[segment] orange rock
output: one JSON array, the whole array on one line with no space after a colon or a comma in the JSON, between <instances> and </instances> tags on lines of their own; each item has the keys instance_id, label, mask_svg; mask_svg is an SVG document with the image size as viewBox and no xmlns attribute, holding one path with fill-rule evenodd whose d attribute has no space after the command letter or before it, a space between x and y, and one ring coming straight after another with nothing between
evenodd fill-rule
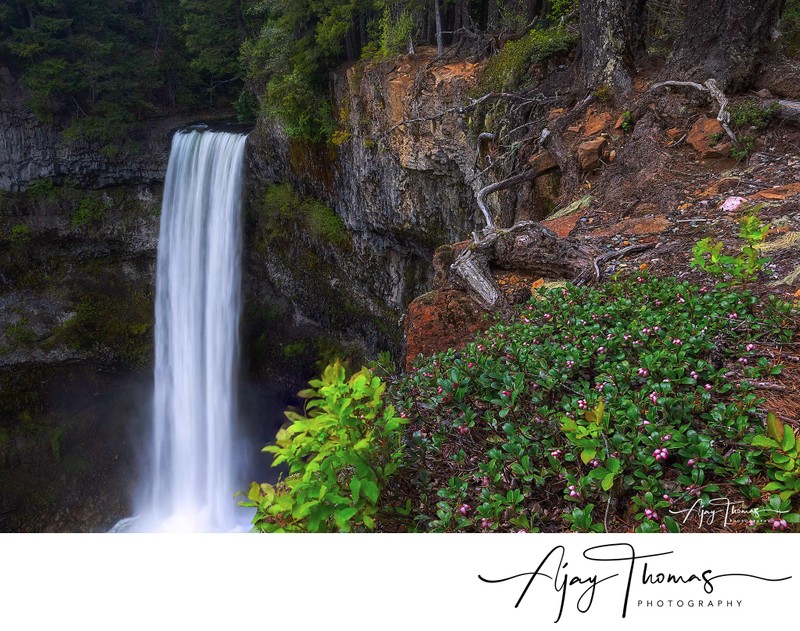
<instances>
[{"instance_id":1,"label":"orange rock","mask_svg":"<svg viewBox=\"0 0 800 631\"><path fill-rule=\"evenodd\" d=\"M797 182L760 191L752 195L748 196L748 199L755 201L764 200L783 200L800 193L800 182Z\"/></svg>"},{"instance_id":2,"label":"orange rock","mask_svg":"<svg viewBox=\"0 0 800 631\"><path fill-rule=\"evenodd\" d=\"M577 211L566 216L551 220L546 220L542 222L542 225L557 234L558 237L563 238L569 235L579 221L582 215L581 211Z\"/></svg>"},{"instance_id":3,"label":"orange rock","mask_svg":"<svg viewBox=\"0 0 800 631\"><path fill-rule=\"evenodd\" d=\"M548 112L548 120L551 121L555 120L558 117L566 112L566 108L554 108Z\"/></svg>"},{"instance_id":4,"label":"orange rock","mask_svg":"<svg viewBox=\"0 0 800 631\"><path fill-rule=\"evenodd\" d=\"M558 166L552 156L546 149L533 155L529 159L529 165L536 170L537 174L543 174L558 167Z\"/></svg>"},{"instance_id":5,"label":"orange rock","mask_svg":"<svg viewBox=\"0 0 800 631\"><path fill-rule=\"evenodd\" d=\"M435 290L417 298L409 304L405 319L406 347L406 370L410 369L411 365L418 354L426 356L451 348L459 348L481 331L486 329L490 323L482 317L487 313L464 293L456 290L439 291Z\"/></svg>"},{"instance_id":6,"label":"orange rock","mask_svg":"<svg viewBox=\"0 0 800 631\"><path fill-rule=\"evenodd\" d=\"M577 155L581 168L585 171L589 171L598 168L602 165L601 158L603 151L607 144L607 140L601 137L584 142L578 146Z\"/></svg>"},{"instance_id":7,"label":"orange rock","mask_svg":"<svg viewBox=\"0 0 800 631\"><path fill-rule=\"evenodd\" d=\"M713 146L720 140L720 135L725 133L719 122L715 119L711 119L706 117L701 117L693 125L687 137L687 142L704 158L718 157L719 151Z\"/></svg>"},{"instance_id":8,"label":"orange rock","mask_svg":"<svg viewBox=\"0 0 800 631\"><path fill-rule=\"evenodd\" d=\"M677 128L671 128L666 131L666 135L673 141L677 141L684 134L684 130Z\"/></svg>"},{"instance_id":9,"label":"orange rock","mask_svg":"<svg viewBox=\"0 0 800 631\"><path fill-rule=\"evenodd\" d=\"M607 127L612 120L612 116L608 113L595 114L589 117L584 128L584 135L591 136L601 131Z\"/></svg>"},{"instance_id":10,"label":"orange rock","mask_svg":"<svg viewBox=\"0 0 800 631\"><path fill-rule=\"evenodd\" d=\"M568 127L567 130L574 133L578 133L581 131L582 125L583 124L577 124Z\"/></svg>"}]
</instances>

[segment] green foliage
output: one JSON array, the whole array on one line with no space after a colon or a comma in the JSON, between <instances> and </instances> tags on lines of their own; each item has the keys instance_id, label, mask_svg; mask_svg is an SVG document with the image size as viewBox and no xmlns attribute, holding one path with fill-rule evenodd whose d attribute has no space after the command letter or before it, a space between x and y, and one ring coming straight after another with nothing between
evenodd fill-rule
<instances>
[{"instance_id":1,"label":"green foliage","mask_svg":"<svg viewBox=\"0 0 800 631\"><path fill-rule=\"evenodd\" d=\"M344 367L337 362L326 368L320 379L309 381L311 388L298 394L305 400L305 414L286 411L290 424L278 432L275 445L265 446L264 451L274 454L273 466L285 464L289 471L288 477L276 485L254 483L242 505L257 508L253 522L254 530L262 532L345 532L371 530L375 528L381 491L400 465L403 453L402 426L407 422L396 415L394 407L384 402L385 385L365 367L347 379Z\"/></svg>"},{"instance_id":2,"label":"green foliage","mask_svg":"<svg viewBox=\"0 0 800 631\"><path fill-rule=\"evenodd\" d=\"M769 123L773 117L776 111L780 108L780 104L776 100L764 109L758 100L751 98L739 103L735 104L730 107L731 122L738 128L750 127L754 127L760 130L765 128Z\"/></svg>"},{"instance_id":3,"label":"green foliage","mask_svg":"<svg viewBox=\"0 0 800 631\"><path fill-rule=\"evenodd\" d=\"M531 65L543 62L556 55L566 53L571 50L577 41L577 36L563 29L550 28L545 30L533 30L519 40L508 42L488 63L479 84L478 91L482 94L493 91L514 90L522 85Z\"/></svg>"},{"instance_id":4,"label":"green foliage","mask_svg":"<svg viewBox=\"0 0 800 631\"><path fill-rule=\"evenodd\" d=\"M37 337L30 324L26 318L20 318L13 324L6 327L4 331L5 336L10 340L20 345L29 345L36 341Z\"/></svg>"},{"instance_id":5,"label":"green foliage","mask_svg":"<svg viewBox=\"0 0 800 631\"><path fill-rule=\"evenodd\" d=\"M678 532L683 526L668 513L722 495L756 509L761 503L760 481L771 468L765 455L754 449L765 434L760 398L754 384L781 370L757 351L761 344L793 337L787 319L796 317L791 306L779 307L739 289L699 287L677 279L642 276L594 288L567 287L541 291L518 310L513 319L497 322L482 336L459 351L451 350L418 362L393 391L398 409L410 418L409 460L421 463L414 479L423 508L416 519L419 529L436 531L543 530L627 530L631 523L606 506L633 505L635 530Z\"/></svg>"},{"instance_id":6,"label":"green foliage","mask_svg":"<svg viewBox=\"0 0 800 631\"><path fill-rule=\"evenodd\" d=\"M740 135L738 138L739 146L735 146L731 148L730 155L739 162L743 160L752 153L752 151L755 145L755 138L748 135Z\"/></svg>"},{"instance_id":7,"label":"green foliage","mask_svg":"<svg viewBox=\"0 0 800 631\"><path fill-rule=\"evenodd\" d=\"M786 46L788 55L796 55L800 50L800 0L787 0L785 8L781 20L783 40Z\"/></svg>"},{"instance_id":8,"label":"green foliage","mask_svg":"<svg viewBox=\"0 0 800 631\"><path fill-rule=\"evenodd\" d=\"M608 86L604 84L598 87L595 92L595 96L599 102L604 103L608 103L613 100L614 93L612 89Z\"/></svg>"},{"instance_id":9,"label":"green foliage","mask_svg":"<svg viewBox=\"0 0 800 631\"><path fill-rule=\"evenodd\" d=\"M86 197L81 200L71 218L71 224L73 228L79 228L84 227L101 222L106 212L106 206L102 199L95 197Z\"/></svg>"},{"instance_id":10,"label":"green foliage","mask_svg":"<svg viewBox=\"0 0 800 631\"><path fill-rule=\"evenodd\" d=\"M29 227L25 224L17 224L12 227L10 233L10 240L14 243L24 243L29 241L31 237L31 231Z\"/></svg>"},{"instance_id":11,"label":"green foliage","mask_svg":"<svg viewBox=\"0 0 800 631\"><path fill-rule=\"evenodd\" d=\"M387 7L380 22L381 31L380 42L380 56L385 57L404 53L408 51L409 42L415 27L413 19L411 15L408 11L402 11L397 19L393 19Z\"/></svg>"},{"instance_id":12,"label":"green foliage","mask_svg":"<svg viewBox=\"0 0 800 631\"><path fill-rule=\"evenodd\" d=\"M287 184L271 185L264 195L262 207L266 220L265 239L271 241L284 240L290 238L294 231L303 231L319 242L343 249L350 247L350 236L344 223L333 211L320 201L309 198L302 198Z\"/></svg>"},{"instance_id":13,"label":"green foliage","mask_svg":"<svg viewBox=\"0 0 800 631\"><path fill-rule=\"evenodd\" d=\"M628 109L622 113L622 118L621 127L624 133L629 133L633 128L634 124L632 114Z\"/></svg>"},{"instance_id":14,"label":"green foliage","mask_svg":"<svg viewBox=\"0 0 800 631\"><path fill-rule=\"evenodd\" d=\"M734 255L724 251L724 245L721 241L713 242L712 237L707 237L698 242L693 249L692 267L696 267L712 275L722 279L727 283L735 284L752 281L770 260L759 257L757 246L764 241L769 230L770 226L759 221L757 214L762 205L758 204L754 207L744 216L739 220L740 228L739 236L745 243L738 254Z\"/></svg>"},{"instance_id":15,"label":"green foliage","mask_svg":"<svg viewBox=\"0 0 800 631\"><path fill-rule=\"evenodd\" d=\"M233 82L239 74L238 50L246 25L238 0L165 0L155 3L138 0L28 0L6 8L0 15L0 56L11 56L14 68L22 71L21 81L30 91L29 106L40 119L52 124L65 125L65 139L84 138L120 148L127 144L141 122L151 114L178 106L195 106L201 102L208 103L207 93L218 88L237 88Z\"/></svg>"}]
</instances>

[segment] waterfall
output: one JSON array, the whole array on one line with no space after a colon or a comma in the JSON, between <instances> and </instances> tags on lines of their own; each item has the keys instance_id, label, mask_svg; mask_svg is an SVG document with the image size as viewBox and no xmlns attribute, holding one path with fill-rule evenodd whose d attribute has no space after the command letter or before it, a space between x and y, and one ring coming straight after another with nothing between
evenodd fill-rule
<instances>
[{"instance_id":1,"label":"waterfall","mask_svg":"<svg viewBox=\"0 0 800 631\"><path fill-rule=\"evenodd\" d=\"M233 530L241 519L236 509L233 444L235 439L239 317L240 313L242 174L246 134L191 130L177 133L173 140L166 177L159 236L156 285L155 382L152 437L149 468L136 518L135 530L220 531Z\"/></svg>"}]
</instances>

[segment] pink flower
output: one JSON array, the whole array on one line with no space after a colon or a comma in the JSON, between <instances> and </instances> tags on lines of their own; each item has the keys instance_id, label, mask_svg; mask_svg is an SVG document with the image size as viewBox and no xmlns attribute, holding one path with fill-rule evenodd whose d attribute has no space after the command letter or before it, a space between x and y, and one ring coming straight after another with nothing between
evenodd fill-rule
<instances>
[{"instance_id":1,"label":"pink flower","mask_svg":"<svg viewBox=\"0 0 800 631\"><path fill-rule=\"evenodd\" d=\"M672 438L671 434L667 434L663 436L662 437L662 441L664 441L664 442L669 440Z\"/></svg>"},{"instance_id":2,"label":"pink flower","mask_svg":"<svg viewBox=\"0 0 800 631\"><path fill-rule=\"evenodd\" d=\"M598 346L597 353L600 354L604 354L606 353L606 349L604 346L600 346L599 348Z\"/></svg>"},{"instance_id":3,"label":"pink flower","mask_svg":"<svg viewBox=\"0 0 800 631\"><path fill-rule=\"evenodd\" d=\"M458 426L457 430L459 434L464 435L468 434L470 430L468 426Z\"/></svg>"},{"instance_id":4,"label":"pink flower","mask_svg":"<svg viewBox=\"0 0 800 631\"><path fill-rule=\"evenodd\" d=\"M739 363L743 365L746 365L748 362L747 358L741 357L738 360Z\"/></svg>"},{"instance_id":5,"label":"pink flower","mask_svg":"<svg viewBox=\"0 0 800 631\"><path fill-rule=\"evenodd\" d=\"M642 277L637 277L637 282L641 284L645 282L645 279Z\"/></svg>"},{"instance_id":6,"label":"pink flower","mask_svg":"<svg viewBox=\"0 0 800 631\"><path fill-rule=\"evenodd\" d=\"M697 380L699 376L699 375L695 370L691 371L690 376L693 379Z\"/></svg>"},{"instance_id":7,"label":"pink flower","mask_svg":"<svg viewBox=\"0 0 800 631\"><path fill-rule=\"evenodd\" d=\"M728 212L734 211L747 201L745 198L737 196L733 196L728 198L722 203L721 208L722 210Z\"/></svg>"},{"instance_id":8,"label":"pink flower","mask_svg":"<svg viewBox=\"0 0 800 631\"><path fill-rule=\"evenodd\" d=\"M745 346L745 350L748 352L752 351L755 347L755 345L751 343L749 343Z\"/></svg>"},{"instance_id":9,"label":"pink flower","mask_svg":"<svg viewBox=\"0 0 800 631\"><path fill-rule=\"evenodd\" d=\"M695 467L696 463L695 459L690 459L688 460L687 461L687 466L691 467Z\"/></svg>"},{"instance_id":10,"label":"pink flower","mask_svg":"<svg viewBox=\"0 0 800 631\"><path fill-rule=\"evenodd\" d=\"M646 508L644 512L646 517L649 519L656 520L658 519L658 514L653 510L649 508Z\"/></svg>"},{"instance_id":11,"label":"pink flower","mask_svg":"<svg viewBox=\"0 0 800 631\"><path fill-rule=\"evenodd\" d=\"M675 338L672 340L672 344L678 346L682 346L683 343L681 339L677 338Z\"/></svg>"},{"instance_id":12,"label":"pink flower","mask_svg":"<svg viewBox=\"0 0 800 631\"><path fill-rule=\"evenodd\" d=\"M666 461L669 455L668 449L664 448L657 448L652 454L657 461Z\"/></svg>"},{"instance_id":13,"label":"pink flower","mask_svg":"<svg viewBox=\"0 0 800 631\"><path fill-rule=\"evenodd\" d=\"M488 487L489 485L489 479L487 476L483 476L481 479L481 485L484 487Z\"/></svg>"},{"instance_id":14,"label":"pink flower","mask_svg":"<svg viewBox=\"0 0 800 631\"><path fill-rule=\"evenodd\" d=\"M639 376L643 377L647 377L649 373L649 371L644 368L639 368L638 371L637 370Z\"/></svg>"},{"instance_id":15,"label":"pink flower","mask_svg":"<svg viewBox=\"0 0 800 631\"><path fill-rule=\"evenodd\" d=\"M711 391L713 388L714 387L710 384L705 384L704 388L705 388L706 391Z\"/></svg>"},{"instance_id":16,"label":"pink flower","mask_svg":"<svg viewBox=\"0 0 800 631\"><path fill-rule=\"evenodd\" d=\"M550 455L554 458L556 459L560 459L563 455L563 451L559 449L554 449L556 450L551 451Z\"/></svg>"},{"instance_id":17,"label":"pink flower","mask_svg":"<svg viewBox=\"0 0 800 631\"><path fill-rule=\"evenodd\" d=\"M484 529L488 529L492 524L492 522L486 518L482 518L481 521L481 528Z\"/></svg>"},{"instance_id":18,"label":"pink flower","mask_svg":"<svg viewBox=\"0 0 800 631\"><path fill-rule=\"evenodd\" d=\"M471 511L471 506L465 503L458 507L457 512L465 517L470 509Z\"/></svg>"},{"instance_id":19,"label":"pink flower","mask_svg":"<svg viewBox=\"0 0 800 631\"><path fill-rule=\"evenodd\" d=\"M578 401L578 407L585 410L588 409L588 404L586 400L584 399L582 399Z\"/></svg>"},{"instance_id":20,"label":"pink flower","mask_svg":"<svg viewBox=\"0 0 800 631\"><path fill-rule=\"evenodd\" d=\"M736 319L738 318L738 314L735 312L733 312L727 315L730 320Z\"/></svg>"},{"instance_id":21,"label":"pink flower","mask_svg":"<svg viewBox=\"0 0 800 631\"><path fill-rule=\"evenodd\" d=\"M545 313L543 316L544 319L546 320L550 320L552 317L552 315L548 313Z\"/></svg>"},{"instance_id":22,"label":"pink flower","mask_svg":"<svg viewBox=\"0 0 800 631\"><path fill-rule=\"evenodd\" d=\"M600 465L601 464L599 460L595 459L592 459L588 464L593 468L597 469Z\"/></svg>"},{"instance_id":23,"label":"pink flower","mask_svg":"<svg viewBox=\"0 0 800 631\"><path fill-rule=\"evenodd\" d=\"M649 398L653 405L657 405L658 403L658 396L656 392L652 392L649 396Z\"/></svg>"}]
</instances>

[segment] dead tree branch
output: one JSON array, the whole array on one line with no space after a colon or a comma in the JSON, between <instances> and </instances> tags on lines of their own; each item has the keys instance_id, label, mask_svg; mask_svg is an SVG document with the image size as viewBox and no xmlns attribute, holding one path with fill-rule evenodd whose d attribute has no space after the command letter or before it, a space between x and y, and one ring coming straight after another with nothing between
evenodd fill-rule
<instances>
[{"instance_id":1,"label":"dead tree branch","mask_svg":"<svg viewBox=\"0 0 800 631\"><path fill-rule=\"evenodd\" d=\"M494 230L495 226L494 222L486 202L486 198L489 194L512 187L523 182L534 179L537 174L537 169L528 169L528 170L495 183L486 186L478 191L476 198L478 206L484 216L488 230Z\"/></svg>"}]
</instances>

